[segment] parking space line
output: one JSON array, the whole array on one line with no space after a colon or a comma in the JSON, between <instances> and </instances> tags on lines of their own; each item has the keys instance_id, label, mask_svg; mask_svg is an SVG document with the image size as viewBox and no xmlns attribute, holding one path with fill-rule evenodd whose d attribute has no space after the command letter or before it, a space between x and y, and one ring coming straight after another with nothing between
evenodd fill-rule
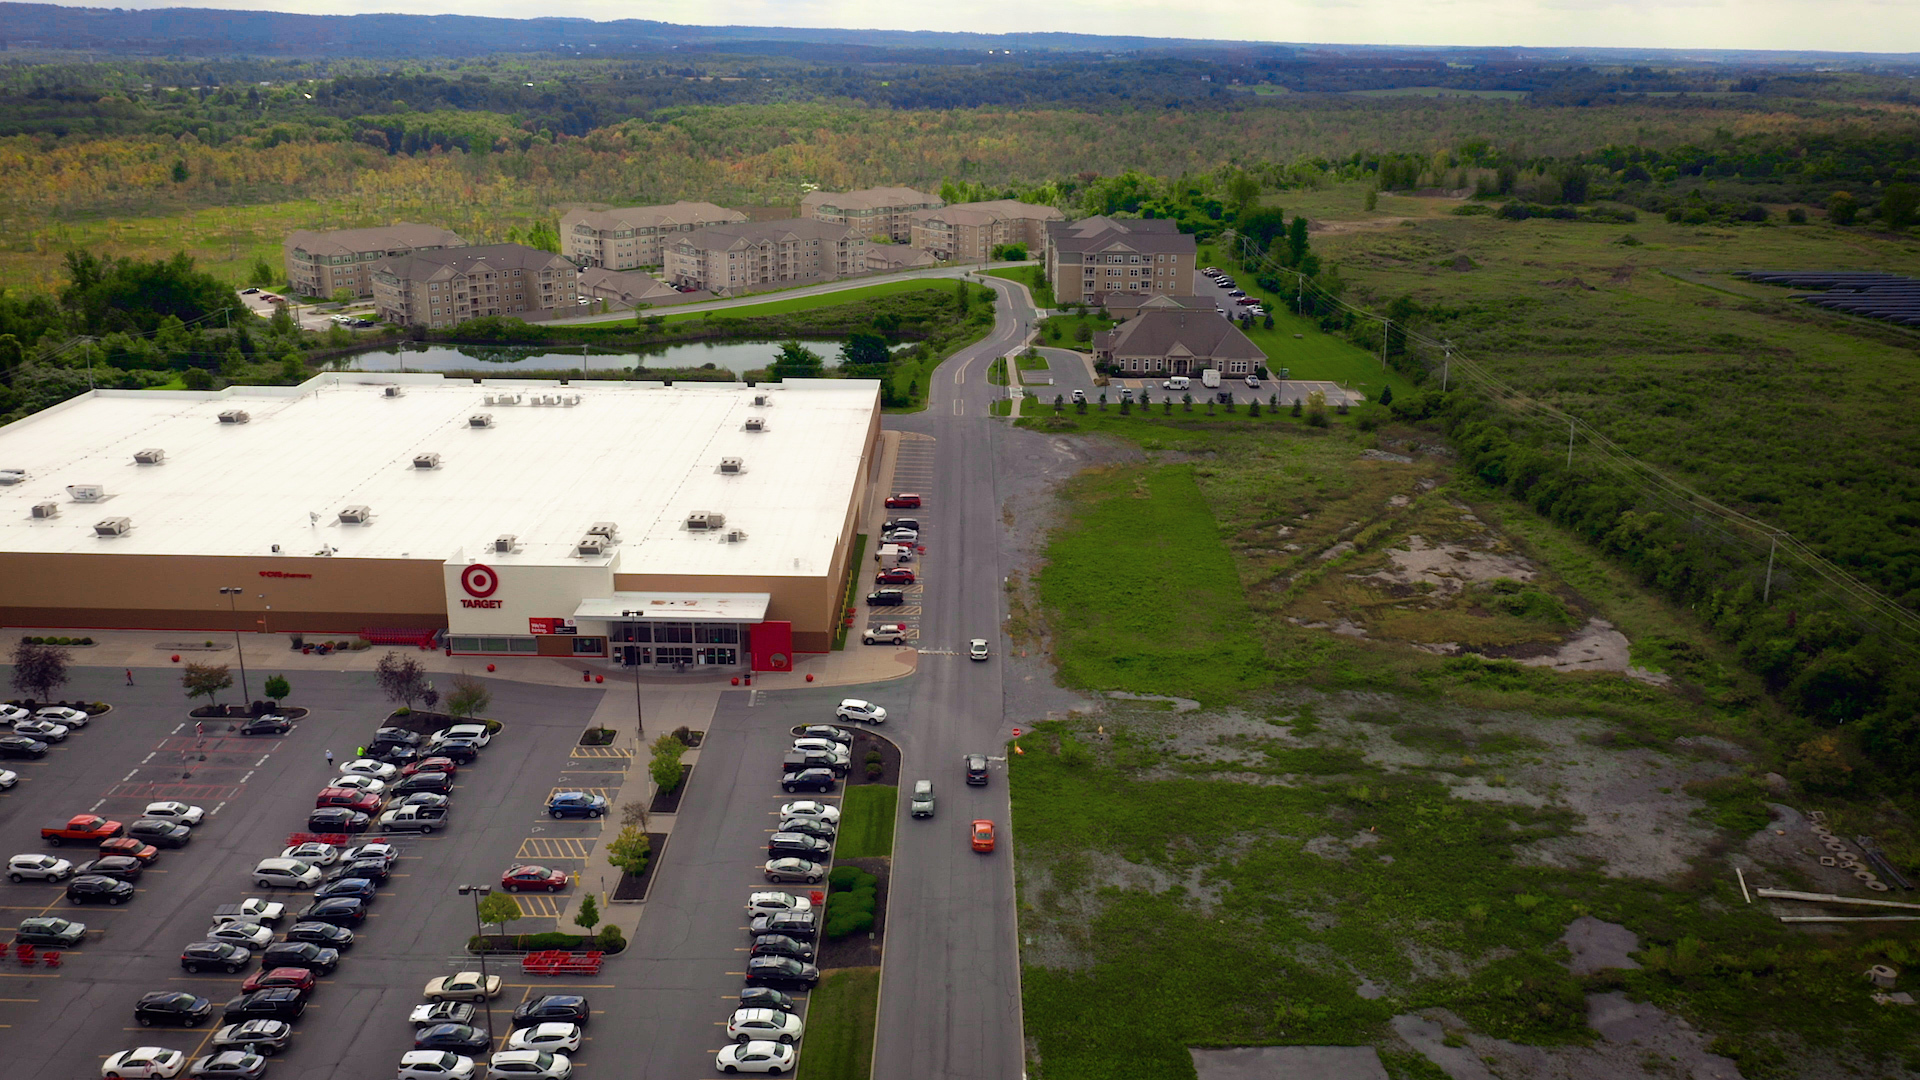
<instances>
[{"instance_id":1,"label":"parking space line","mask_svg":"<svg viewBox=\"0 0 1920 1080\"><path fill-rule=\"evenodd\" d=\"M576 746L571 750L570 757L578 759L605 758L630 758L634 755L630 748L607 747L592 747Z\"/></svg>"},{"instance_id":2,"label":"parking space line","mask_svg":"<svg viewBox=\"0 0 1920 1080\"><path fill-rule=\"evenodd\" d=\"M599 787L555 787L550 790L549 800L554 796L564 792L583 792L590 795L596 795L611 800L617 788ZM596 820L588 818L583 820Z\"/></svg>"},{"instance_id":3,"label":"parking space line","mask_svg":"<svg viewBox=\"0 0 1920 1080\"><path fill-rule=\"evenodd\" d=\"M515 857L522 859L586 859L591 851L592 841L578 838L528 838L523 841Z\"/></svg>"},{"instance_id":4,"label":"parking space line","mask_svg":"<svg viewBox=\"0 0 1920 1080\"><path fill-rule=\"evenodd\" d=\"M541 917L558 918L564 911L564 899L551 894L535 895L515 894L514 897L524 917Z\"/></svg>"}]
</instances>

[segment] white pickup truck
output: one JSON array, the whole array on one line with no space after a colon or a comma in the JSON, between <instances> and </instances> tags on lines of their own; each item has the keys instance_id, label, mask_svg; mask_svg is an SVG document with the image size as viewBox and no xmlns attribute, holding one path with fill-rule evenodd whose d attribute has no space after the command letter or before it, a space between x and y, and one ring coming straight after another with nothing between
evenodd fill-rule
<instances>
[{"instance_id":1,"label":"white pickup truck","mask_svg":"<svg viewBox=\"0 0 1920 1080\"><path fill-rule=\"evenodd\" d=\"M284 904L259 898L247 898L236 904L219 905L213 911L213 921L215 925L232 922L277 923L285 914Z\"/></svg>"},{"instance_id":2,"label":"white pickup truck","mask_svg":"<svg viewBox=\"0 0 1920 1080\"><path fill-rule=\"evenodd\" d=\"M431 807L420 805L408 805L380 814L379 823L382 832L406 831L416 831L424 835L430 834L448 823L448 810L443 807Z\"/></svg>"}]
</instances>

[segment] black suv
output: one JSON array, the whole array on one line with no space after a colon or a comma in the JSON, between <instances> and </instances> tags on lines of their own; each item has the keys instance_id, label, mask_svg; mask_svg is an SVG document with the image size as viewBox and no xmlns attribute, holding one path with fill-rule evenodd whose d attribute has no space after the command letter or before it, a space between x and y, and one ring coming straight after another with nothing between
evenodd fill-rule
<instances>
[{"instance_id":1,"label":"black suv","mask_svg":"<svg viewBox=\"0 0 1920 1080\"><path fill-rule=\"evenodd\" d=\"M982 786L988 784L988 763L985 755L977 754L968 754L966 758L966 784L974 786Z\"/></svg>"},{"instance_id":2,"label":"black suv","mask_svg":"<svg viewBox=\"0 0 1920 1080\"><path fill-rule=\"evenodd\" d=\"M136 1004L135 1018L141 1026L152 1026L156 1024L169 1024L190 1027L197 1026L212 1014L212 1005L208 999L188 993L176 992L153 992L142 996Z\"/></svg>"},{"instance_id":3,"label":"black suv","mask_svg":"<svg viewBox=\"0 0 1920 1080\"><path fill-rule=\"evenodd\" d=\"M289 928L285 936L286 942L309 942L320 946L343 950L351 948L355 939L354 932L346 927L322 922L300 922Z\"/></svg>"},{"instance_id":4,"label":"black suv","mask_svg":"<svg viewBox=\"0 0 1920 1080\"><path fill-rule=\"evenodd\" d=\"M43 758L48 752L49 744L19 735L9 734L0 737L0 758Z\"/></svg>"},{"instance_id":5,"label":"black suv","mask_svg":"<svg viewBox=\"0 0 1920 1080\"><path fill-rule=\"evenodd\" d=\"M516 1029L548 1022L567 1022L584 1026L588 1024L590 1017L589 1001L583 996L569 995L547 995L523 1003L516 1007L512 1015L511 1025Z\"/></svg>"},{"instance_id":6,"label":"black suv","mask_svg":"<svg viewBox=\"0 0 1920 1080\"><path fill-rule=\"evenodd\" d=\"M428 750L432 755L446 757L460 764L468 764L478 760L480 753L480 745L471 739L451 738L432 745Z\"/></svg>"},{"instance_id":7,"label":"black suv","mask_svg":"<svg viewBox=\"0 0 1920 1080\"><path fill-rule=\"evenodd\" d=\"M74 868L75 877L86 875L107 877L129 882L136 880L141 876L144 866L139 859L129 856L105 856L79 865Z\"/></svg>"},{"instance_id":8,"label":"black suv","mask_svg":"<svg viewBox=\"0 0 1920 1080\"><path fill-rule=\"evenodd\" d=\"M815 861L824 861L831 854L832 846L828 841L792 832L777 832L770 837L767 850L770 858L792 856Z\"/></svg>"},{"instance_id":9,"label":"black suv","mask_svg":"<svg viewBox=\"0 0 1920 1080\"><path fill-rule=\"evenodd\" d=\"M825 768L843 776L850 768L850 760L844 762L837 756L821 750L805 750L795 749L787 752L783 759L783 772L792 773L811 768Z\"/></svg>"},{"instance_id":10,"label":"black suv","mask_svg":"<svg viewBox=\"0 0 1920 1080\"><path fill-rule=\"evenodd\" d=\"M366 905L359 899L351 897L337 897L314 903L299 913L298 918L302 921L324 922L352 927L362 923L366 916Z\"/></svg>"},{"instance_id":11,"label":"black suv","mask_svg":"<svg viewBox=\"0 0 1920 1080\"><path fill-rule=\"evenodd\" d=\"M212 941L203 941L188 945L183 951L180 960L182 968L189 973L197 973L203 970L221 969L230 974L237 973L251 962L252 954L249 949L232 943Z\"/></svg>"},{"instance_id":12,"label":"black suv","mask_svg":"<svg viewBox=\"0 0 1920 1080\"><path fill-rule=\"evenodd\" d=\"M905 604L906 598L904 591L896 589L881 589L868 594L866 600L869 607L898 606Z\"/></svg>"},{"instance_id":13,"label":"black suv","mask_svg":"<svg viewBox=\"0 0 1920 1080\"><path fill-rule=\"evenodd\" d=\"M811 961L815 955L813 946L787 935L777 934L763 934L755 937L751 949L751 956L773 956L786 957L802 961Z\"/></svg>"},{"instance_id":14,"label":"black suv","mask_svg":"<svg viewBox=\"0 0 1920 1080\"><path fill-rule=\"evenodd\" d=\"M312 811L308 821L308 830L317 833L353 833L366 832L371 821L367 814L340 807L324 807Z\"/></svg>"},{"instance_id":15,"label":"black suv","mask_svg":"<svg viewBox=\"0 0 1920 1080\"><path fill-rule=\"evenodd\" d=\"M826 841L833 841L836 837L836 827L831 823L807 817L783 818L775 832L780 833L794 833Z\"/></svg>"},{"instance_id":16,"label":"black suv","mask_svg":"<svg viewBox=\"0 0 1920 1080\"><path fill-rule=\"evenodd\" d=\"M273 1019L291 1021L300 1017L306 1009L306 1002L302 991L292 987L277 987L255 991L229 1000L224 1007L223 1018L227 1023L253 1019Z\"/></svg>"},{"instance_id":17,"label":"black suv","mask_svg":"<svg viewBox=\"0 0 1920 1080\"><path fill-rule=\"evenodd\" d=\"M329 882L352 878L364 879L377 883L385 883L390 877L389 864L382 858L364 858L354 860L331 870L326 877Z\"/></svg>"},{"instance_id":18,"label":"black suv","mask_svg":"<svg viewBox=\"0 0 1920 1080\"><path fill-rule=\"evenodd\" d=\"M763 955L749 957L747 964L746 981L749 986L766 986L785 989L810 989L820 980L817 967L788 957Z\"/></svg>"},{"instance_id":19,"label":"black suv","mask_svg":"<svg viewBox=\"0 0 1920 1080\"><path fill-rule=\"evenodd\" d=\"M261 955L263 970L285 967L302 968L320 974L332 973L340 959L338 949L319 946L308 939L271 943Z\"/></svg>"},{"instance_id":20,"label":"black suv","mask_svg":"<svg viewBox=\"0 0 1920 1080\"><path fill-rule=\"evenodd\" d=\"M825 768L809 768L802 771L786 775L782 782L783 789L790 793L806 790L821 792L829 792L835 789L836 779L832 770Z\"/></svg>"},{"instance_id":21,"label":"black suv","mask_svg":"<svg viewBox=\"0 0 1920 1080\"><path fill-rule=\"evenodd\" d=\"M138 839L160 848L176 849L184 847L192 840L192 828L186 825L159 819L143 818L133 822L127 827L125 835Z\"/></svg>"},{"instance_id":22,"label":"black suv","mask_svg":"<svg viewBox=\"0 0 1920 1080\"><path fill-rule=\"evenodd\" d=\"M420 792L429 792L441 794L448 794L454 785L453 777L449 774L436 772L422 772L402 779L397 783L389 786L387 793L391 799L398 799L408 795Z\"/></svg>"},{"instance_id":23,"label":"black suv","mask_svg":"<svg viewBox=\"0 0 1920 1080\"><path fill-rule=\"evenodd\" d=\"M812 912L784 911L755 916L750 922L749 932L756 937L765 934L779 934L804 942L811 942L818 936Z\"/></svg>"},{"instance_id":24,"label":"black suv","mask_svg":"<svg viewBox=\"0 0 1920 1080\"><path fill-rule=\"evenodd\" d=\"M130 882L97 875L85 875L70 879L66 887L66 895L71 904L98 903L117 905L133 899L136 889Z\"/></svg>"}]
</instances>

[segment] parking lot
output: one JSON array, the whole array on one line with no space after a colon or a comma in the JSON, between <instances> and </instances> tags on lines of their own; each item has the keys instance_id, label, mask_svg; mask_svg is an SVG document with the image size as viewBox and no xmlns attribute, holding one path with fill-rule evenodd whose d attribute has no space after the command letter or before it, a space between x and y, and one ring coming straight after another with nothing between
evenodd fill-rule
<instances>
[{"instance_id":1,"label":"parking lot","mask_svg":"<svg viewBox=\"0 0 1920 1080\"><path fill-rule=\"evenodd\" d=\"M237 994L245 975L187 974L179 964L180 948L205 936L213 906L260 894L247 873L259 859L279 854L290 834L302 831L315 793L333 773L325 752L345 762L389 709L365 675L300 673L290 702L312 710L288 735L241 738L211 720L200 738L170 670L137 670L135 687L126 687L119 670L78 668L66 695L107 701L115 707L36 761L7 762L21 782L0 796L0 845L7 855L43 851L80 861L94 854L79 846L48 847L38 828L89 810L126 822L151 800L178 799L206 807L208 816L187 848L160 852L127 906L69 906L58 883L0 881L0 928L42 913L76 919L89 926L84 944L65 951L59 968L0 961L0 1054L12 1076L97 1076L106 1055L143 1044L201 1053L219 1018L189 1030L135 1025L133 1003L147 991L187 990L220 1005ZM412 1044L407 1015L429 979L478 966L462 949L474 927L472 901L455 890L462 883L498 885L501 871L523 860L568 870L581 866L601 830L600 822L549 819L543 802L554 789L596 789L617 797L624 760L576 756L575 740L601 697L600 691L495 681L490 714L506 726L476 763L460 769L452 795L453 823L433 835L394 834L401 856L336 972L321 979L289 1048L269 1069L276 1076L388 1076ZM624 992L607 979L530 978L511 968L494 1009L494 1034L504 1037L511 1008L528 996L573 992L588 995L596 1013L623 1009ZM508 928L515 933L551 929L569 891L554 897L519 895L529 918ZM600 1037L628 1034L592 1028L576 1063L590 1075ZM281 928L308 902L304 894L278 894L291 909Z\"/></svg>"}]
</instances>

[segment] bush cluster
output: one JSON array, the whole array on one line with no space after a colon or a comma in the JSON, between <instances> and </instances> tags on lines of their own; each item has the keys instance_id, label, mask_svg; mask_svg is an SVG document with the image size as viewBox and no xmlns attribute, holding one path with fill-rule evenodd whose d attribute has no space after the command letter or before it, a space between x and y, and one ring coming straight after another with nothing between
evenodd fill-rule
<instances>
[{"instance_id":1,"label":"bush cluster","mask_svg":"<svg viewBox=\"0 0 1920 1080\"><path fill-rule=\"evenodd\" d=\"M88 646L95 644L94 639L87 637L76 638L70 637L54 637L30 636L21 638L22 643L34 645L65 646L71 646L75 645Z\"/></svg>"},{"instance_id":2,"label":"bush cluster","mask_svg":"<svg viewBox=\"0 0 1920 1080\"><path fill-rule=\"evenodd\" d=\"M854 866L843 865L835 868L828 874L829 892L824 932L829 939L837 940L873 927L877 888L877 877Z\"/></svg>"}]
</instances>

